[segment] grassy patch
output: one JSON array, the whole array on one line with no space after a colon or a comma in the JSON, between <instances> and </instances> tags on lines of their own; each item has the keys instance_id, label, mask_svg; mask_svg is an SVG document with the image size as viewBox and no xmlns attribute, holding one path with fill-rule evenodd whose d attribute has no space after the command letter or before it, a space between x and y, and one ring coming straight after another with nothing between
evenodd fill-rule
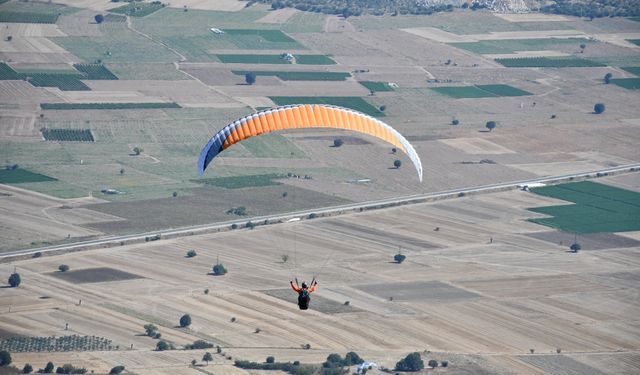
<instances>
[{"instance_id":1,"label":"grassy patch","mask_svg":"<svg viewBox=\"0 0 640 375\"><path fill-rule=\"evenodd\" d=\"M640 45L640 39L630 39L626 40L634 44L639 45Z\"/></svg>"},{"instance_id":2,"label":"grassy patch","mask_svg":"<svg viewBox=\"0 0 640 375\"><path fill-rule=\"evenodd\" d=\"M640 76L640 67L624 67L620 69L622 69L637 76Z\"/></svg>"},{"instance_id":3,"label":"grassy patch","mask_svg":"<svg viewBox=\"0 0 640 375\"><path fill-rule=\"evenodd\" d=\"M57 22L58 16L57 14L29 13L31 12L6 12L2 11L0 14L0 22L25 23L50 24L54 24Z\"/></svg>"},{"instance_id":4,"label":"grassy patch","mask_svg":"<svg viewBox=\"0 0 640 375\"><path fill-rule=\"evenodd\" d=\"M640 78L623 78L621 79L611 79L611 83L624 88L626 89L630 89L635 90L640 89Z\"/></svg>"},{"instance_id":5,"label":"grassy patch","mask_svg":"<svg viewBox=\"0 0 640 375\"><path fill-rule=\"evenodd\" d=\"M90 129L49 129L45 128L42 130L42 134L45 140L50 141L66 141L89 142L94 142L94 138L92 134Z\"/></svg>"},{"instance_id":6,"label":"grassy patch","mask_svg":"<svg viewBox=\"0 0 640 375\"><path fill-rule=\"evenodd\" d=\"M283 31L289 33L306 33L315 32L319 33L323 32L325 21L327 15L321 13L303 12L296 12L293 16L288 19L284 24L278 25L278 28ZM273 24L261 24L261 26L270 26Z\"/></svg>"},{"instance_id":7,"label":"grassy patch","mask_svg":"<svg viewBox=\"0 0 640 375\"><path fill-rule=\"evenodd\" d=\"M350 77L350 73L340 72L293 72L271 71L252 71L257 76L275 76L283 80L300 81L343 81ZM250 71L235 71L234 69L233 73L237 75L244 75Z\"/></svg>"},{"instance_id":8,"label":"grassy patch","mask_svg":"<svg viewBox=\"0 0 640 375\"><path fill-rule=\"evenodd\" d=\"M393 91L393 89L389 84L385 82L365 81L360 81L358 82L369 90L374 92L378 92Z\"/></svg>"},{"instance_id":9,"label":"grassy patch","mask_svg":"<svg viewBox=\"0 0 640 375\"><path fill-rule=\"evenodd\" d=\"M117 23L126 22L126 16L108 13L109 14L104 15L104 19L103 22L113 22Z\"/></svg>"},{"instance_id":10,"label":"grassy patch","mask_svg":"<svg viewBox=\"0 0 640 375\"><path fill-rule=\"evenodd\" d=\"M56 23L59 15L72 14L80 9L60 5L36 2L28 2L14 1L4 3L0 5L0 22L29 23L51 24Z\"/></svg>"},{"instance_id":11,"label":"grassy patch","mask_svg":"<svg viewBox=\"0 0 640 375\"><path fill-rule=\"evenodd\" d=\"M297 64L310 65L334 65L337 63L332 59L325 55L300 55L296 54L294 56Z\"/></svg>"},{"instance_id":12,"label":"grassy patch","mask_svg":"<svg viewBox=\"0 0 640 375\"><path fill-rule=\"evenodd\" d=\"M289 158L293 159L306 158L306 154L285 137L279 134L269 133L256 137L252 137L243 141L241 145L255 157L260 158Z\"/></svg>"},{"instance_id":13,"label":"grassy patch","mask_svg":"<svg viewBox=\"0 0 640 375\"><path fill-rule=\"evenodd\" d=\"M240 176L222 177L192 180L194 182L221 187L228 189L236 189L250 187L258 187L276 185L282 184L273 180L286 177L279 174L271 173L269 174L263 174Z\"/></svg>"},{"instance_id":14,"label":"grassy patch","mask_svg":"<svg viewBox=\"0 0 640 375\"><path fill-rule=\"evenodd\" d=\"M225 33L232 36L251 36L258 37L268 42L277 43L295 43L296 41L285 34L281 30L258 29L224 29Z\"/></svg>"},{"instance_id":15,"label":"grassy patch","mask_svg":"<svg viewBox=\"0 0 640 375\"><path fill-rule=\"evenodd\" d=\"M93 80L117 80L118 78L108 69L104 65L100 64L74 64L74 68L83 73L87 75L84 79Z\"/></svg>"},{"instance_id":16,"label":"grassy patch","mask_svg":"<svg viewBox=\"0 0 640 375\"><path fill-rule=\"evenodd\" d=\"M116 8L114 8L109 10L109 12L128 15L135 17L143 17L153 13L165 7L161 4L156 4L137 2L133 2Z\"/></svg>"},{"instance_id":17,"label":"grassy patch","mask_svg":"<svg viewBox=\"0 0 640 375\"><path fill-rule=\"evenodd\" d=\"M64 91L90 91L91 89L79 80L85 78L79 75L64 73L60 74L38 73L29 73L27 77L28 82L37 87L56 87Z\"/></svg>"},{"instance_id":18,"label":"grassy patch","mask_svg":"<svg viewBox=\"0 0 640 375\"><path fill-rule=\"evenodd\" d=\"M497 95L474 86L463 86L459 87L435 87L430 89L439 93L456 99L461 98L476 98L497 97Z\"/></svg>"},{"instance_id":19,"label":"grassy patch","mask_svg":"<svg viewBox=\"0 0 640 375\"><path fill-rule=\"evenodd\" d=\"M0 63L0 80L22 80L23 78L22 76L5 63L1 62Z\"/></svg>"},{"instance_id":20,"label":"grassy patch","mask_svg":"<svg viewBox=\"0 0 640 375\"><path fill-rule=\"evenodd\" d=\"M576 203L569 205L531 208L528 210L552 216L552 218L528 219L532 222L556 228L567 232L580 233L619 232L640 230L640 193L588 181L580 182L531 189L534 193Z\"/></svg>"},{"instance_id":21,"label":"grassy patch","mask_svg":"<svg viewBox=\"0 0 640 375\"><path fill-rule=\"evenodd\" d=\"M605 64L575 57L534 57L530 58L513 58L495 59L495 61L506 67L530 67L553 68L578 67L602 67L606 66Z\"/></svg>"},{"instance_id":22,"label":"grassy patch","mask_svg":"<svg viewBox=\"0 0 640 375\"><path fill-rule=\"evenodd\" d=\"M492 85L476 85L476 87L494 94L498 96L523 96L532 95L531 93L514 87L509 85L499 84L494 84Z\"/></svg>"},{"instance_id":23,"label":"grassy patch","mask_svg":"<svg viewBox=\"0 0 640 375\"><path fill-rule=\"evenodd\" d=\"M269 97L277 106L293 104L325 104L339 106L353 109L375 117L383 117L384 113L377 108L373 106L360 97L293 97L276 96L272 97Z\"/></svg>"},{"instance_id":24,"label":"grassy patch","mask_svg":"<svg viewBox=\"0 0 640 375\"><path fill-rule=\"evenodd\" d=\"M257 64L290 64L290 62L284 59L279 55L261 55L259 54L255 55L239 54L216 54L216 56L221 62L226 63L234 63Z\"/></svg>"},{"instance_id":25,"label":"grassy patch","mask_svg":"<svg viewBox=\"0 0 640 375\"><path fill-rule=\"evenodd\" d=\"M40 106L43 110L74 110L103 109L153 109L176 108L181 108L176 102L160 102L158 103L41 103Z\"/></svg>"},{"instance_id":26,"label":"grassy patch","mask_svg":"<svg viewBox=\"0 0 640 375\"><path fill-rule=\"evenodd\" d=\"M0 169L0 183L7 184L29 183L32 182L40 182L57 181L56 179L48 176L36 173L31 172L27 170L18 167L14 169L10 168Z\"/></svg>"},{"instance_id":27,"label":"grassy patch","mask_svg":"<svg viewBox=\"0 0 640 375\"><path fill-rule=\"evenodd\" d=\"M452 43L449 45L479 54L507 54L514 53L518 51L531 51L556 50L564 46L571 45L575 46L576 51L579 49L580 44L590 44L596 41L584 38L537 38L535 39L519 39L489 40L474 42Z\"/></svg>"}]
</instances>

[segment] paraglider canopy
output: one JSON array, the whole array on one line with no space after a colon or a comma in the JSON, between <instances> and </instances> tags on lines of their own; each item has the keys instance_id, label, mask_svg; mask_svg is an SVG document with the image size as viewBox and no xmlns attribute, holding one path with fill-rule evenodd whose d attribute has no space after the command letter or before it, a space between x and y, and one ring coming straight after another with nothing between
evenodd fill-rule
<instances>
[{"instance_id":1,"label":"paraglider canopy","mask_svg":"<svg viewBox=\"0 0 640 375\"><path fill-rule=\"evenodd\" d=\"M375 118L354 110L335 106L316 104L299 104L278 107L248 115L229 124L213 136L202 150L198 163L198 171L201 176L208 166L218 154L232 145L254 136L280 130L303 128L334 128L354 131L370 135L388 142L405 153L411 160L418 174L419 180L422 181L422 167L420 159L412 145L397 131L385 123Z\"/></svg>"}]
</instances>

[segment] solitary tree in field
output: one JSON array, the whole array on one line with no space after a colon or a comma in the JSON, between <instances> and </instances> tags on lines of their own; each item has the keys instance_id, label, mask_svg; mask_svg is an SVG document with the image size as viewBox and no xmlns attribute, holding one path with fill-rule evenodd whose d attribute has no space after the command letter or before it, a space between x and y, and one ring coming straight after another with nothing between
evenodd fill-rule
<instances>
[{"instance_id":1,"label":"solitary tree in field","mask_svg":"<svg viewBox=\"0 0 640 375\"><path fill-rule=\"evenodd\" d=\"M570 246L570 250L575 253L577 253L580 249L581 251L581 245L578 243L574 243Z\"/></svg>"},{"instance_id":2,"label":"solitary tree in field","mask_svg":"<svg viewBox=\"0 0 640 375\"><path fill-rule=\"evenodd\" d=\"M227 269L220 263L218 263L213 266L213 274L217 276L224 275L227 273Z\"/></svg>"},{"instance_id":3,"label":"solitary tree in field","mask_svg":"<svg viewBox=\"0 0 640 375\"><path fill-rule=\"evenodd\" d=\"M601 103L598 103L594 105L594 113L599 114L603 113L605 110L605 104Z\"/></svg>"},{"instance_id":4,"label":"solitary tree in field","mask_svg":"<svg viewBox=\"0 0 640 375\"><path fill-rule=\"evenodd\" d=\"M268 363L273 363L275 362L275 358L273 356L269 356L267 357L265 362Z\"/></svg>"},{"instance_id":5,"label":"solitary tree in field","mask_svg":"<svg viewBox=\"0 0 640 375\"><path fill-rule=\"evenodd\" d=\"M344 143L342 139L338 138L336 138L335 140L334 138L333 146L336 147L341 147L343 144Z\"/></svg>"},{"instance_id":6,"label":"solitary tree in field","mask_svg":"<svg viewBox=\"0 0 640 375\"><path fill-rule=\"evenodd\" d=\"M496 122L494 121L488 121L485 125L485 127L491 131L496 127Z\"/></svg>"},{"instance_id":7,"label":"solitary tree in field","mask_svg":"<svg viewBox=\"0 0 640 375\"><path fill-rule=\"evenodd\" d=\"M451 125L459 125L460 121L458 119L454 118L453 120L452 118Z\"/></svg>"},{"instance_id":8,"label":"solitary tree in field","mask_svg":"<svg viewBox=\"0 0 640 375\"><path fill-rule=\"evenodd\" d=\"M208 366L208 362L213 360L212 354L208 352L204 354L202 360L206 362Z\"/></svg>"},{"instance_id":9,"label":"solitary tree in field","mask_svg":"<svg viewBox=\"0 0 640 375\"><path fill-rule=\"evenodd\" d=\"M379 107L379 109L382 113L383 112L386 110L386 105L383 105Z\"/></svg>"},{"instance_id":10,"label":"solitary tree in field","mask_svg":"<svg viewBox=\"0 0 640 375\"><path fill-rule=\"evenodd\" d=\"M134 147L133 150L134 154L136 155L140 155L144 150L142 148L138 147Z\"/></svg>"},{"instance_id":11,"label":"solitary tree in field","mask_svg":"<svg viewBox=\"0 0 640 375\"><path fill-rule=\"evenodd\" d=\"M189 258L195 257L197 254L195 250L189 250L186 255Z\"/></svg>"},{"instance_id":12,"label":"solitary tree in field","mask_svg":"<svg viewBox=\"0 0 640 375\"><path fill-rule=\"evenodd\" d=\"M188 325L191 325L192 320L189 314L184 314L180 319L179 324L180 322L180 327L184 327L183 328L190 326Z\"/></svg>"},{"instance_id":13,"label":"solitary tree in field","mask_svg":"<svg viewBox=\"0 0 640 375\"><path fill-rule=\"evenodd\" d=\"M69 270L70 269L68 265L64 264L61 264L58 268L60 272L65 272Z\"/></svg>"},{"instance_id":14,"label":"solitary tree in field","mask_svg":"<svg viewBox=\"0 0 640 375\"><path fill-rule=\"evenodd\" d=\"M394 260L399 264L403 262L406 258L406 256L400 253L394 255Z\"/></svg>"},{"instance_id":15,"label":"solitary tree in field","mask_svg":"<svg viewBox=\"0 0 640 375\"><path fill-rule=\"evenodd\" d=\"M158 327L153 324L150 324L152 323L144 325L144 327L145 331L148 336L153 337L156 335L158 328Z\"/></svg>"},{"instance_id":16,"label":"solitary tree in field","mask_svg":"<svg viewBox=\"0 0 640 375\"><path fill-rule=\"evenodd\" d=\"M395 160L393 164L396 169L399 169L400 168L402 164L401 160Z\"/></svg>"},{"instance_id":17,"label":"solitary tree in field","mask_svg":"<svg viewBox=\"0 0 640 375\"><path fill-rule=\"evenodd\" d=\"M610 83L613 76L612 73L607 73L604 77L604 82L605 84L609 84Z\"/></svg>"},{"instance_id":18,"label":"solitary tree in field","mask_svg":"<svg viewBox=\"0 0 640 375\"><path fill-rule=\"evenodd\" d=\"M97 24L101 24L104 20L104 16L100 14L99 14L94 17L94 18Z\"/></svg>"},{"instance_id":19,"label":"solitary tree in field","mask_svg":"<svg viewBox=\"0 0 640 375\"><path fill-rule=\"evenodd\" d=\"M586 47L586 44L580 44L581 53L583 53Z\"/></svg>"},{"instance_id":20,"label":"solitary tree in field","mask_svg":"<svg viewBox=\"0 0 640 375\"><path fill-rule=\"evenodd\" d=\"M391 149L391 153L394 154L398 153L397 152L397 147L396 149L395 147Z\"/></svg>"},{"instance_id":21,"label":"solitary tree in field","mask_svg":"<svg viewBox=\"0 0 640 375\"><path fill-rule=\"evenodd\" d=\"M11 287L17 287L19 286L21 282L21 278L19 274L18 273L14 273L12 274L11 274L8 280L8 282Z\"/></svg>"},{"instance_id":22,"label":"solitary tree in field","mask_svg":"<svg viewBox=\"0 0 640 375\"><path fill-rule=\"evenodd\" d=\"M245 74L245 80L248 85L253 85L256 81L256 74L252 72L249 72Z\"/></svg>"},{"instance_id":23,"label":"solitary tree in field","mask_svg":"<svg viewBox=\"0 0 640 375\"><path fill-rule=\"evenodd\" d=\"M167 342L163 341L159 341L156 346L156 350L159 351L169 350L170 348L169 344Z\"/></svg>"}]
</instances>

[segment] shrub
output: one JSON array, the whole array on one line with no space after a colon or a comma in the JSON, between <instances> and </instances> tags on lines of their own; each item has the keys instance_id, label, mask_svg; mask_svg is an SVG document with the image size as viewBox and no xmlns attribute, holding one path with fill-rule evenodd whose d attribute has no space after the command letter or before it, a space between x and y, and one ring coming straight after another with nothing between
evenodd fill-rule
<instances>
[{"instance_id":1,"label":"shrub","mask_svg":"<svg viewBox=\"0 0 640 375\"><path fill-rule=\"evenodd\" d=\"M119 374L123 372L125 368L125 366L119 365L121 366L116 366L111 369L109 373L110 374Z\"/></svg>"},{"instance_id":2,"label":"shrub","mask_svg":"<svg viewBox=\"0 0 640 375\"><path fill-rule=\"evenodd\" d=\"M144 150L142 148L138 147L134 147L133 150L134 154L136 155L140 155Z\"/></svg>"},{"instance_id":3,"label":"shrub","mask_svg":"<svg viewBox=\"0 0 640 375\"><path fill-rule=\"evenodd\" d=\"M18 273L14 273L12 274L11 274L8 280L8 282L11 287L17 287L19 286L21 282L21 278L19 274Z\"/></svg>"},{"instance_id":4,"label":"shrub","mask_svg":"<svg viewBox=\"0 0 640 375\"><path fill-rule=\"evenodd\" d=\"M172 194L173 197L177 197L178 195L178 193L174 191Z\"/></svg>"},{"instance_id":5,"label":"shrub","mask_svg":"<svg viewBox=\"0 0 640 375\"><path fill-rule=\"evenodd\" d=\"M266 363L270 363L271 364L275 362L275 358L272 356L268 356L266 359Z\"/></svg>"},{"instance_id":6,"label":"shrub","mask_svg":"<svg viewBox=\"0 0 640 375\"><path fill-rule=\"evenodd\" d=\"M213 360L212 354L208 352L204 354L202 360L206 362L207 362L207 366L208 364L208 362Z\"/></svg>"},{"instance_id":7,"label":"shrub","mask_svg":"<svg viewBox=\"0 0 640 375\"><path fill-rule=\"evenodd\" d=\"M191 325L192 320L189 314L184 314L180 319L179 323L181 328L189 327L187 326Z\"/></svg>"},{"instance_id":8,"label":"shrub","mask_svg":"<svg viewBox=\"0 0 640 375\"><path fill-rule=\"evenodd\" d=\"M162 335L160 335L162 334L158 332L157 334L156 332L154 336L153 334L153 338L158 339L160 339Z\"/></svg>"},{"instance_id":9,"label":"shrub","mask_svg":"<svg viewBox=\"0 0 640 375\"><path fill-rule=\"evenodd\" d=\"M245 80L248 85L253 85L256 81L256 74L252 72L247 72L245 75Z\"/></svg>"},{"instance_id":10,"label":"shrub","mask_svg":"<svg viewBox=\"0 0 640 375\"><path fill-rule=\"evenodd\" d=\"M609 84L611 80L612 76L613 77L612 73L607 73L604 77L604 82L605 84Z\"/></svg>"},{"instance_id":11,"label":"shrub","mask_svg":"<svg viewBox=\"0 0 640 375\"><path fill-rule=\"evenodd\" d=\"M406 258L406 256L402 254L399 253L399 254L394 255L394 258L395 262L399 264L403 262Z\"/></svg>"},{"instance_id":12,"label":"shrub","mask_svg":"<svg viewBox=\"0 0 640 375\"><path fill-rule=\"evenodd\" d=\"M203 340L197 340L190 344L186 345L185 348L190 350L212 348L213 344Z\"/></svg>"},{"instance_id":13,"label":"shrub","mask_svg":"<svg viewBox=\"0 0 640 375\"><path fill-rule=\"evenodd\" d=\"M444 360L446 361L442 361L441 364L442 367L447 368L448 366L448 361Z\"/></svg>"},{"instance_id":14,"label":"shrub","mask_svg":"<svg viewBox=\"0 0 640 375\"><path fill-rule=\"evenodd\" d=\"M148 336L153 337L156 335L158 329L155 325L150 323L145 325L144 326L145 331Z\"/></svg>"},{"instance_id":15,"label":"shrub","mask_svg":"<svg viewBox=\"0 0 640 375\"><path fill-rule=\"evenodd\" d=\"M352 351L348 352L345 356L345 361L344 361L346 366L349 366L363 363L364 361L358 354Z\"/></svg>"},{"instance_id":16,"label":"shrub","mask_svg":"<svg viewBox=\"0 0 640 375\"><path fill-rule=\"evenodd\" d=\"M401 160L395 160L393 164L396 169L400 168L402 164Z\"/></svg>"},{"instance_id":17,"label":"shrub","mask_svg":"<svg viewBox=\"0 0 640 375\"><path fill-rule=\"evenodd\" d=\"M70 269L68 265L65 264L61 264L58 268L60 272L66 272Z\"/></svg>"},{"instance_id":18,"label":"shrub","mask_svg":"<svg viewBox=\"0 0 640 375\"><path fill-rule=\"evenodd\" d=\"M428 361L428 366L433 369L434 368L438 367L438 361L433 359Z\"/></svg>"},{"instance_id":19,"label":"shrub","mask_svg":"<svg viewBox=\"0 0 640 375\"><path fill-rule=\"evenodd\" d=\"M495 128L497 124L496 123L495 121L488 121L487 123L486 121L485 127L491 131Z\"/></svg>"},{"instance_id":20,"label":"shrub","mask_svg":"<svg viewBox=\"0 0 640 375\"><path fill-rule=\"evenodd\" d=\"M52 362L48 362L45 367L43 371L45 372L43 373L52 373L54 368L54 364Z\"/></svg>"},{"instance_id":21,"label":"shrub","mask_svg":"<svg viewBox=\"0 0 640 375\"><path fill-rule=\"evenodd\" d=\"M195 257L197 254L195 250L189 250L186 255L189 258Z\"/></svg>"},{"instance_id":22,"label":"shrub","mask_svg":"<svg viewBox=\"0 0 640 375\"><path fill-rule=\"evenodd\" d=\"M162 340L157 343L156 348L157 351L162 351L169 350L170 348L169 344L165 341Z\"/></svg>"},{"instance_id":23,"label":"shrub","mask_svg":"<svg viewBox=\"0 0 640 375\"><path fill-rule=\"evenodd\" d=\"M598 103L594 105L594 113L599 114L603 113L605 110L605 104L601 103Z\"/></svg>"},{"instance_id":24,"label":"shrub","mask_svg":"<svg viewBox=\"0 0 640 375\"><path fill-rule=\"evenodd\" d=\"M12 360L11 356L9 352L2 350L4 351L0 351L0 366L7 366L11 364Z\"/></svg>"},{"instance_id":25,"label":"shrub","mask_svg":"<svg viewBox=\"0 0 640 375\"><path fill-rule=\"evenodd\" d=\"M415 352L408 355L403 359L398 362L394 368L398 371L419 371L424 368L424 364L418 352Z\"/></svg>"},{"instance_id":26,"label":"shrub","mask_svg":"<svg viewBox=\"0 0 640 375\"><path fill-rule=\"evenodd\" d=\"M460 121L459 120L454 118L451 122L451 125L459 125Z\"/></svg>"},{"instance_id":27,"label":"shrub","mask_svg":"<svg viewBox=\"0 0 640 375\"><path fill-rule=\"evenodd\" d=\"M33 372L33 368L29 363L25 364L22 371L24 374L28 374L32 372Z\"/></svg>"},{"instance_id":28,"label":"shrub","mask_svg":"<svg viewBox=\"0 0 640 375\"><path fill-rule=\"evenodd\" d=\"M386 105L383 105L379 107L379 109L382 113L383 112L386 110Z\"/></svg>"},{"instance_id":29,"label":"shrub","mask_svg":"<svg viewBox=\"0 0 640 375\"><path fill-rule=\"evenodd\" d=\"M99 14L94 17L94 18L96 22L96 23L101 24L104 20L104 16L100 14Z\"/></svg>"},{"instance_id":30,"label":"shrub","mask_svg":"<svg viewBox=\"0 0 640 375\"><path fill-rule=\"evenodd\" d=\"M42 256L42 253L41 252L37 252L33 254L32 257L34 258L38 258Z\"/></svg>"},{"instance_id":31,"label":"shrub","mask_svg":"<svg viewBox=\"0 0 640 375\"><path fill-rule=\"evenodd\" d=\"M239 226L235 223L231 225L231 229L237 229L238 227Z\"/></svg>"},{"instance_id":32,"label":"shrub","mask_svg":"<svg viewBox=\"0 0 640 375\"><path fill-rule=\"evenodd\" d=\"M577 253L580 249L581 251L581 245L577 243L573 243L570 247L570 249L573 251L571 252Z\"/></svg>"},{"instance_id":33,"label":"shrub","mask_svg":"<svg viewBox=\"0 0 640 375\"><path fill-rule=\"evenodd\" d=\"M226 268L220 263L219 263L213 266L213 274L216 275L224 275L228 272Z\"/></svg>"},{"instance_id":34,"label":"shrub","mask_svg":"<svg viewBox=\"0 0 640 375\"><path fill-rule=\"evenodd\" d=\"M342 139L336 138L338 139L334 139L333 144L334 147L341 147L344 143Z\"/></svg>"}]
</instances>

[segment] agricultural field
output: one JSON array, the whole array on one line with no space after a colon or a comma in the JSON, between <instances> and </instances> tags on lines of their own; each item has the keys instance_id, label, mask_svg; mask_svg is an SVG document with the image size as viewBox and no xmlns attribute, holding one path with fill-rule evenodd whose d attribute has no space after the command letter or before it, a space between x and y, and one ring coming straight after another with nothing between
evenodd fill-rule
<instances>
[{"instance_id":1,"label":"agricultural field","mask_svg":"<svg viewBox=\"0 0 640 375\"><path fill-rule=\"evenodd\" d=\"M44 128L46 129L42 129L42 135L46 141L65 141L88 142L94 142L95 140L90 130L88 129L48 129Z\"/></svg>"},{"instance_id":2,"label":"agricultural field","mask_svg":"<svg viewBox=\"0 0 640 375\"><path fill-rule=\"evenodd\" d=\"M622 69L628 72L637 76L640 76L640 67L624 67L620 69Z\"/></svg>"},{"instance_id":3,"label":"agricultural field","mask_svg":"<svg viewBox=\"0 0 640 375\"><path fill-rule=\"evenodd\" d=\"M225 177L211 178L195 180L195 182L207 185L222 187L228 189L237 189L251 187L257 187L275 185L280 185L281 183L274 180L285 178L285 176L283 175L272 173L273 174L249 175L243 176Z\"/></svg>"},{"instance_id":4,"label":"agricultural field","mask_svg":"<svg viewBox=\"0 0 640 375\"><path fill-rule=\"evenodd\" d=\"M135 17L144 17L163 8L165 6L161 4L155 4L138 2L136 3L132 3L115 8L109 9L109 12L115 13L122 14Z\"/></svg>"},{"instance_id":5,"label":"agricultural field","mask_svg":"<svg viewBox=\"0 0 640 375\"><path fill-rule=\"evenodd\" d=\"M363 81L359 81L359 83L371 91L376 92L382 92L393 91L393 89L389 84L385 82Z\"/></svg>"},{"instance_id":6,"label":"agricultural field","mask_svg":"<svg viewBox=\"0 0 640 375\"><path fill-rule=\"evenodd\" d=\"M567 232L576 233L620 232L640 230L640 193L591 182L581 182L531 189L534 193L575 203L570 205L530 208L531 211L551 216L551 218L542 218L530 219L530 221L556 228Z\"/></svg>"},{"instance_id":7,"label":"agricultural field","mask_svg":"<svg viewBox=\"0 0 640 375\"><path fill-rule=\"evenodd\" d=\"M574 53L580 51L580 45L585 44L586 48L590 48L591 44L598 43L592 40L584 38L545 38L543 39L513 39L491 40L484 40L476 42L456 43L451 43L452 46L466 50L478 54L509 54L521 51L535 51L552 50L567 51Z\"/></svg>"},{"instance_id":8,"label":"agricultural field","mask_svg":"<svg viewBox=\"0 0 640 375\"><path fill-rule=\"evenodd\" d=\"M605 64L585 59L574 57L534 57L530 58L499 58L494 60L505 67L513 67L518 68L529 67L552 68L584 67L604 67Z\"/></svg>"},{"instance_id":9,"label":"agricultural field","mask_svg":"<svg viewBox=\"0 0 640 375\"><path fill-rule=\"evenodd\" d=\"M55 24L60 15L64 15L73 14L80 9L55 4L45 3L12 1L0 4L0 22L26 23Z\"/></svg>"},{"instance_id":10,"label":"agricultural field","mask_svg":"<svg viewBox=\"0 0 640 375\"><path fill-rule=\"evenodd\" d=\"M112 110L135 109L152 109L175 108L181 108L177 103L173 102L149 103L145 102L143 103L41 103L40 106L43 110L97 110Z\"/></svg>"},{"instance_id":11,"label":"agricultural field","mask_svg":"<svg viewBox=\"0 0 640 375\"><path fill-rule=\"evenodd\" d=\"M253 73L257 76L273 76L285 81L343 81L352 76L350 73L342 72L318 72L296 71L250 71ZM248 71L239 71L233 70L234 74L243 76L250 72Z\"/></svg>"},{"instance_id":12,"label":"agricultural field","mask_svg":"<svg viewBox=\"0 0 640 375\"><path fill-rule=\"evenodd\" d=\"M0 169L0 183L7 184L19 184L33 182L39 182L56 181L56 179L48 176L32 172L28 170L17 167L15 168L7 166L8 167L4 169Z\"/></svg>"},{"instance_id":13,"label":"agricultural field","mask_svg":"<svg viewBox=\"0 0 640 375\"><path fill-rule=\"evenodd\" d=\"M636 45L639 45L640 47L640 39L632 39L628 40L628 41Z\"/></svg>"},{"instance_id":14,"label":"agricultural field","mask_svg":"<svg viewBox=\"0 0 640 375\"><path fill-rule=\"evenodd\" d=\"M153 63L149 64L131 63L111 63L106 66L114 75L123 80L189 80L191 78L183 72L177 69L173 64L167 63Z\"/></svg>"},{"instance_id":15,"label":"agricultural field","mask_svg":"<svg viewBox=\"0 0 640 375\"><path fill-rule=\"evenodd\" d=\"M36 87L56 87L64 91L89 91L92 89L79 80L84 78L79 74L78 75L72 74L60 74L38 73L29 73L26 77L27 81Z\"/></svg>"},{"instance_id":16,"label":"agricultural field","mask_svg":"<svg viewBox=\"0 0 640 375\"><path fill-rule=\"evenodd\" d=\"M0 63L0 80L22 80L23 76L19 74L9 66L5 63L4 62Z\"/></svg>"},{"instance_id":17,"label":"agricultural field","mask_svg":"<svg viewBox=\"0 0 640 375\"><path fill-rule=\"evenodd\" d=\"M527 96L532 94L526 91L507 85L496 84L498 85L482 85L453 87L435 87L431 89L441 94L456 98L476 98L499 97Z\"/></svg>"},{"instance_id":18,"label":"agricultural field","mask_svg":"<svg viewBox=\"0 0 640 375\"><path fill-rule=\"evenodd\" d=\"M74 64L74 68L83 73L87 75L85 79L94 80L117 80L118 78L107 68L101 64Z\"/></svg>"},{"instance_id":19,"label":"agricultural field","mask_svg":"<svg viewBox=\"0 0 640 375\"><path fill-rule=\"evenodd\" d=\"M383 117L384 113L379 110L360 97L287 97L275 96L269 98L278 105L301 104L325 104L339 106L349 108L377 117Z\"/></svg>"},{"instance_id":20,"label":"agricultural field","mask_svg":"<svg viewBox=\"0 0 640 375\"><path fill-rule=\"evenodd\" d=\"M624 88L627 89L635 90L640 89L640 78L623 78L619 79L611 79L611 83Z\"/></svg>"},{"instance_id":21,"label":"agricultural field","mask_svg":"<svg viewBox=\"0 0 640 375\"><path fill-rule=\"evenodd\" d=\"M254 54L250 55L226 54L217 54L216 57L223 63L231 63L254 64L289 64L292 63L284 59L279 55L270 55Z\"/></svg>"},{"instance_id":22,"label":"agricultural field","mask_svg":"<svg viewBox=\"0 0 640 375\"><path fill-rule=\"evenodd\" d=\"M334 65L337 63L328 56L324 55L308 55L294 54L296 64L309 65Z\"/></svg>"}]
</instances>

